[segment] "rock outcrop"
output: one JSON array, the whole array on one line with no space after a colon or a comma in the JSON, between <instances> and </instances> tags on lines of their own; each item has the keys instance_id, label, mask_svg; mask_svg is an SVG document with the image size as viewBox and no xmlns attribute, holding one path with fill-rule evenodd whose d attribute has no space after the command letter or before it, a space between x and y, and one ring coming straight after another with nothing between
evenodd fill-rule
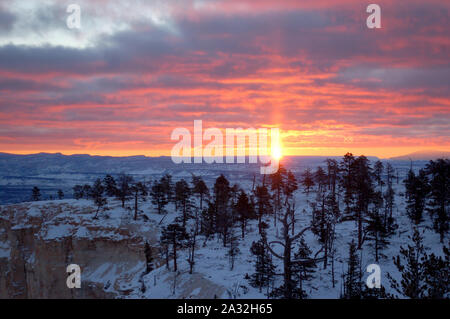
<instances>
[{"instance_id":1,"label":"rock outcrop","mask_svg":"<svg viewBox=\"0 0 450 319\"><path fill-rule=\"evenodd\" d=\"M140 277L145 269L145 241L149 242L152 247L156 243L157 229L149 223L141 220L135 221L122 210L113 210L100 214L99 219L93 219L94 211L87 201L61 201L20 204L0 207L0 298L122 298L131 296L141 289ZM78 264L81 269L81 288L68 288L66 282L68 275L65 268L70 264Z\"/></svg>"}]
</instances>

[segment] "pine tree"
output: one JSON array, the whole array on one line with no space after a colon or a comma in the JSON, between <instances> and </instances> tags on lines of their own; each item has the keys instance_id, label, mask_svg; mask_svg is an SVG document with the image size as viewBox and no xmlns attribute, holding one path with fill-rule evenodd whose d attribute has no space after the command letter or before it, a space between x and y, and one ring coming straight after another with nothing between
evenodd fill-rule
<instances>
[{"instance_id":1,"label":"pine tree","mask_svg":"<svg viewBox=\"0 0 450 319\"><path fill-rule=\"evenodd\" d=\"M32 190L32 197L31 197L33 201L39 201L41 199L41 195L40 190L37 186L34 186Z\"/></svg>"},{"instance_id":2,"label":"pine tree","mask_svg":"<svg viewBox=\"0 0 450 319\"><path fill-rule=\"evenodd\" d=\"M287 204L288 200L292 198L293 194L298 188L298 183L294 174L289 170L287 173L287 179L283 189L284 194L286 199L285 201L285 205Z\"/></svg>"},{"instance_id":3,"label":"pine tree","mask_svg":"<svg viewBox=\"0 0 450 319\"><path fill-rule=\"evenodd\" d=\"M331 190L332 195L335 196L336 194L336 185L339 178L339 167L337 161L333 159L328 159L326 160L327 168L327 178L328 182L329 190Z\"/></svg>"},{"instance_id":4,"label":"pine tree","mask_svg":"<svg viewBox=\"0 0 450 319\"><path fill-rule=\"evenodd\" d=\"M380 209L382 208L382 196L380 191L374 193L374 207L370 210L366 219L366 225L364 230L365 234L365 240L371 241L374 243L375 257L376 262L379 262L380 252L382 249L386 248L389 243L388 237L391 233L385 228L382 217L380 213Z\"/></svg>"},{"instance_id":5,"label":"pine tree","mask_svg":"<svg viewBox=\"0 0 450 319\"><path fill-rule=\"evenodd\" d=\"M91 185L87 184L83 184L85 185L82 185L82 190L83 188L82 194L83 192L83 198L88 199L88 200L91 199Z\"/></svg>"},{"instance_id":6,"label":"pine tree","mask_svg":"<svg viewBox=\"0 0 450 319\"><path fill-rule=\"evenodd\" d=\"M356 245L354 241L352 241L349 246L349 254L347 266L347 271L344 278L344 293L342 298L347 299L360 299L361 297L362 289L360 265L359 259L357 255Z\"/></svg>"},{"instance_id":7,"label":"pine tree","mask_svg":"<svg viewBox=\"0 0 450 319\"><path fill-rule=\"evenodd\" d=\"M233 271L235 263L235 259L240 250L239 249L239 243L238 236L235 235L234 227L230 227L230 231L228 243L228 247L227 256L229 257L230 271Z\"/></svg>"},{"instance_id":8,"label":"pine tree","mask_svg":"<svg viewBox=\"0 0 450 319\"><path fill-rule=\"evenodd\" d=\"M353 163L353 169L354 177L353 175L354 187L355 187L353 191L355 198L355 206L353 210L356 214L355 216L358 226L358 235L357 248L360 249L362 248L363 240L363 223L365 219L369 213L369 205L373 202L374 190L372 176L372 170L369 163L368 159L364 156L359 156Z\"/></svg>"},{"instance_id":9,"label":"pine tree","mask_svg":"<svg viewBox=\"0 0 450 319\"><path fill-rule=\"evenodd\" d=\"M193 186L192 189L192 193L197 195L199 197L200 203L200 211L204 210L203 209L203 202L205 198L205 197L209 196L209 190L207 186L201 177L198 177L194 175L192 177L192 182Z\"/></svg>"},{"instance_id":10,"label":"pine tree","mask_svg":"<svg viewBox=\"0 0 450 319\"><path fill-rule=\"evenodd\" d=\"M287 177L287 172L285 168L280 164L277 172L273 174L269 175L270 179L271 186L271 190L275 192L274 205L274 214L276 215L279 210L281 206L281 196L285 187L285 185Z\"/></svg>"},{"instance_id":11,"label":"pine tree","mask_svg":"<svg viewBox=\"0 0 450 319\"><path fill-rule=\"evenodd\" d=\"M132 195L131 183L132 185L133 181L133 180L132 176L124 174L120 174L118 178L117 185L116 197L121 201L123 207L125 206L125 202L131 199Z\"/></svg>"},{"instance_id":12,"label":"pine tree","mask_svg":"<svg viewBox=\"0 0 450 319\"><path fill-rule=\"evenodd\" d=\"M164 213L165 209L164 208L168 203L167 197L164 188L160 182L156 181L154 181L153 185L151 188L150 197L151 195L151 200L152 204L156 206L158 214L160 214Z\"/></svg>"},{"instance_id":13,"label":"pine tree","mask_svg":"<svg viewBox=\"0 0 450 319\"><path fill-rule=\"evenodd\" d=\"M148 196L148 190L146 184L141 182L138 182L133 184L130 188L134 198L134 220L137 220L139 199L141 199L145 201L147 196Z\"/></svg>"},{"instance_id":14,"label":"pine tree","mask_svg":"<svg viewBox=\"0 0 450 319\"><path fill-rule=\"evenodd\" d=\"M324 259L322 258L315 258L303 260L292 260L292 251L294 243L303 236L304 232L310 229L310 227L305 228L296 234L291 236L290 231L292 220L288 220L294 215L291 210L292 208L288 206L285 213L280 220L283 226L282 229L282 234L280 240L276 240L268 242L264 235L263 239L267 248L273 256L283 261L283 285L274 291L272 295L277 296L281 295L286 299L299 298L302 296L302 292L297 289L295 280L293 277L294 265L307 264L311 263L312 261L317 262ZM283 253L277 253L271 247L272 244L282 245L283 249ZM316 256L320 251L315 254Z\"/></svg>"},{"instance_id":15,"label":"pine tree","mask_svg":"<svg viewBox=\"0 0 450 319\"><path fill-rule=\"evenodd\" d=\"M394 170L391 164L389 162L386 166L386 170L387 182L386 180L387 187L386 191L384 195L385 208L384 223L387 230L391 225L395 224L392 216L394 204L395 197L395 193L393 187Z\"/></svg>"},{"instance_id":16,"label":"pine tree","mask_svg":"<svg viewBox=\"0 0 450 319\"><path fill-rule=\"evenodd\" d=\"M319 166L314 173L314 179L315 183L317 186L318 192L320 192L325 191L325 187L328 179L324 170L321 166Z\"/></svg>"},{"instance_id":17,"label":"pine tree","mask_svg":"<svg viewBox=\"0 0 450 319\"><path fill-rule=\"evenodd\" d=\"M246 228L247 224L250 219L255 217L255 214L252 206L246 194L242 189L241 191L238 200L235 206L235 210L237 215L237 219L240 223L241 227L241 234L243 240L245 236Z\"/></svg>"},{"instance_id":18,"label":"pine tree","mask_svg":"<svg viewBox=\"0 0 450 319\"><path fill-rule=\"evenodd\" d=\"M314 258L312 256L312 252L306 242L302 236L300 239L298 248L294 255L294 260L304 260L308 262L302 263L293 263L293 272L296 277L296 281L303 300L307 295L303 288L304 281L311 280L315 271L316 265Z\"/></svg>"},{"instance_id":19,"label":"pine tree","mask_svg":"<svg viewBox=\"0 0 450 319\"><path fill-rule=\"evenodd\" d=\"M97 216L101 208L107 204L107 200L106 199L103 195L104 195L104 188L101 180L97 179L91 188L90 192L90 196L94 202L94 203L97 207L97 210L94 219L97 219Z\"/></svg>"},{"instance_id":20,"label":"pine tree","mask_svg":"<svg viewBox=\"0 0 450 319\"><path fill-rule=\"evenodd\" d=\"M172 176L170 174L166 174L161 178L160 183L163 191L166 197L167 202L171 202L174 201L175 192L174 187L172 180Z\"/></svg>"},{"instance_id":21,"label":"pine tree","mask_svg":"<svg viewBox=\"0 0 450 319\"><path fill-rule=\"evenodd\" d=\"M440 235L440 241L443 242L445 236L448 232L449 228L450 216L450 160L446 159L437 159L439 160L429 162L425 169L426 173L430 176L430 199L428 211L429 211L434 220L434 228Z\"/></svg>"},{"instance_id":22,"label":"pine tree","mask_svg":"<svg viewBox=\"0 0 450 319\"><path fill-rule=\"evenodd\" d=\"M314 186L314 182L313 175L311 172L310 168L306 168L302 175L301 183L302 185L305 189L305 193L308 195L309 195L310 189Z\"/></svg>"},{"instance_id":23,"label":"pine tree","mask_svg":"<svg viewBox=\"0 0 450 319\"><path fill-rule=\"evenodd\" d=\"M186 223L188 219L192 217L191 212L192 204L190 198L191 194L191 190L189 187L188 183L183 179L179 180L181 181L176 182L175 187L175 200L179 209L181 209L182 217L181 215L182 222L182 226L186 228Z\"/></svg>"},{"instance_id":24,"label":"pine tree","mask_svg":"<svg viewBox=\"0 0 450 319\"><path fill-rule=\"evenodd\" d=\"M110 175L108 175L110 174L106 175L103 181L105 188L105 192L108 197L113 197L117 195L117 187L115 179Z\"/></svg>"},{"instance_id":25,"label":"pine tree","mask_svg":"<svg viewBox=\"0 0 450 319\"><path fill-rule=\"evenodd\" d=\"M214 187L214 203L215 215L216 231L221 235L223 243L223 247L226 247L229 234L230 234L231 220L231 208L229 204L231 197L231 189L229 185L229 182L222 173L216 180Z\"/></svg>"},{"instance_id":26,"label":"pine tree","mask_svg":"<svg viewBox=\"0 0 450 319\"><path fill-rule=\"evenodd\" d=\"M384 166L382 162L378 160L378 161L375 162L374 169L374 176L380 190L382 193L382 187L384 184L382 176L384 168Z\"/></svg>"},{"instance_id":27,"label":"pine tree","mask_svg":"<svg viewBox=\"0 0 450 319\"><path fill-rule=\"evenodd\" d=\"M146 262L146 267L145 274L147 274L154 270L155 268L154 264L154 260L152 252L152 249L148 242L145 243L144 251Z\"/></svg>"},{"instance_id":28,"label":"pine tree","mask_svg":"<svg viewBox=\"0 0 450 319\"><path fill-rule=\"evenodd\" d=\"M73 188L73 197L77 200L78 200L84 197L83 186L79 185L75 185Z\"/></svg>"},{"instance_id":29,"label":"pine tree","mask_svg":"<svg viewBox=\"0 0 450 319\"><path fill-rule=\"evenodd\" d=\"M423 220L423 212L425 208L426 202L426 198L429 191L428 179L424 170L420 170L418 176L415 175L412 169L410 169L408 175L407 179L404 181L405 185L405 190L406 200L407 204L406 209L408 216L416 225L420 224Z\"/></svg>"},{"instance_id":30,"label":"pine tree","mask_svg":"<svg viewBox=\"0 0 450 319\"><path fill-rule=\"evenodd\" d=\"M400 283L396 280L388 273L388 278L391 284L391 287L400 294L413 299L425 298L427 286L425 280L425 266L422 262L425 256L425 252L423 244L423 238L417 229L415 229L412 238L409 235L408 238L413 241L413 245L408 245L407 248L401 247L399 256L393 258L395 265L400 273L402 278ZM402 263L402 259L404 259L404 263Z\"/></svg>"},{"instance_id":31,"label":"pine tree","mask_svg":"<svg viewBox=\"0 0 450 319\"><path fill-rule=\"evenodd\" d=\"M255 273L251 275L250 280L250 284L252 287L259 288L260 293L264 287L269 288L274 279L276 267L272 264L272 259L262 239L257 242L253 242L250 251L256 257L255 264Z\"/></svg>"},{"instance_id":32,"label":"pine tree","mask_svg":"<svg viewBox=\"0 0 450 319\"><path fill-rule=\"evenodd\" d=\"M355 187L354 182L354 165L355 159L352 153L346 153L343 158L339 165L339 169L342 174L340 176L340 187L344 192L344 197L345 209L344 213L349 216L353 215L352 214L352 206L354 199L354 191Z\"/></svg>"},{"instance_id":33,"label":"pine tree","mask_svg":"<svg viewBox=\"0 0 450 319\"><path fill-rule=\"evenodd\" d=\"M255 190L256 204L256 212L258 220L258 227L260 236L262 234L262 230L261 226L263 217L272 213L272 206L270 202L270 195L266 186L257 186Z\"/></svg>"},{"instance_id":34,"label":"pine tree","mask_svg":"<svg viewBox=\"0 0 450 319\"><path fill-rule=\"evenodd\" d=\"M425 275L425 281L427 285L427 289L426 293L428 298L437 299L444 299L442 298L450 299L450 246L448 247L443 246L443 257L437 256L433 253L425 258L424 262L425 266L424 277Z\"/></svg>"},{"instance_id":35,"label":"pine tree","mask_svg":"<svg viewBox=\"0 0 450 319\"><path fill-rule=\"evenodd\" d=\"M189 238L185 228L175 223L172 223L163 228L161 232L161 243L167 245L172 245L172 253L174 270L175 272L178 270L177 263L177 249L185 247Z\"/></svg>"},{"instance_id":36,"label":"pine tree","mask_svg":"<svg viewBox=\"0 0 450 319\"><path fill-rule=\"evenodd\" d=\"M60 188L57 192L57 197L60 201L61 200L64 198L64 193Z\"/></svg>"}]
</instances>

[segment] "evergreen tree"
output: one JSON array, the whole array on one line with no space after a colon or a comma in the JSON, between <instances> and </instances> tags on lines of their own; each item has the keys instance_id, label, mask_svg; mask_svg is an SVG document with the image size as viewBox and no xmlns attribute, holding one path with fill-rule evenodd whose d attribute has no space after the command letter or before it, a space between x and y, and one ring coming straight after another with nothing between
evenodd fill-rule
<instances>
[{"instance_id":1,"label":"evergreen tree","mask_svg":"<svg viewBox=\"0 0 450 319\"><path fill-rule=\"evenodd\" d=\"M308 195L309 195L310 189L314 186L314 182L313 175L311 172L310 168L306 168L302 175L301 183L302 185L305 189L305 193Z\"/></svg>"},{"instance_id":2,"label":"evergreen tree","mask_svg":"<svg viewBox=\"0 0 450 319\"><path fill-rule=\"evenodd\" d=\"M339 178L339 167L337 161L333 159L328 159L326 160L327 170L327 178L328 182L329 190L331 190L332 195L335 196L336 194L336 188L337 182Z\"/></svg>"},{"instance_id":3,"label":"evergreen tree","mask_svg":"<svg viewBox=\"0 0 450 319\"><path fill-rule=\"evenodd\" d=\"M216 180L214 187L214 203L215 213L216 231L221 235L224 247L226 247L229 234L230 234L230 227L232 226L231 219L231 211L229 203L231 196L231 189L228 181L222 173Z\"/></svg>"},{"instance_id":4,"label":"evergreen tree","mask_svg":"<svg viewBox=\"0 0 450 319\"><path fill-rule=\"evenodd\" d=\"M312 255L312 252L306 242L302 236L300 239L298 248L294 255L294 260L304 260L307 262L301 263L293 263L293 273L296 278L294 279L297 282L298 288L301 293L302 299L306 298L307 296L306 292L304 291L303 286L304 281L311 280L315 271L316 265L315 261Z\"/></svg>"},{"instance_id":5,"label":"evergreen tree","mask_svg":"<svg viewBox=\"0 0 450 319\"><path fill-rule=\"evenodd\" d=\"M423 238L417 229L414 229L414 233L412 239L409 235L408 238L414 243L406 248L402 247L400 249L400 255L393 259L395 265L400 273L402 278L400 283L396 280L388 273L388 278L393 289L402 295L414 299L420 299L425 297L427 288L425 277L425 265L422 261L424 260L425 254L423 243ZM404 259L404 263L402 263L402 259Z\"/></svg>"},{"instance_id":6,"label":"evergreen tree","mask_svg":"<svg viewBox=\"0 0 450 319\"><path fill-rule=\"evenodd\" d=\"M370 210L366 219L365 234L365 239L374 243L375 257L376 262L379 262L380 252L382 249L386 248L389 243L388 237L391 233L385 228L382 217L380 213L380 209L382 208L382 196L380 191L374 193L374 207Z\"/></svg>"},{"instance_id":7,"label":"evergreen tree","mask_svg":"<svg viewBox=\"0 0 450 319\"><path fill-rule=\"evenodd\" d=\"M152 249L148 242L145 243L144 251L146 262L146 267L145 274L147 274L154 270L155 269L153 256L152 251Z\"/></svg>"},{"instance_id":8,"label":"evergreen tree","mask_svg":"<svg viewBox=\"0 0 450 319\"><path fill-rule=\"evenodd\" d=\"M285 199L285 204L287 204L288 200L292 197L294 192L298 189L298 183L294 174L289 170L287 173L287 179L283 190L286 200Z\"/></svg>"},{"instance_id":9,"label":"evergreen tree","mask_svg":"<svg viewBox=\"0 0 450 319\"><path fill-rule=\"evenodd\" d=\"M352 179L354 186L353 192L354 198L354 206L353 210L358 227L358 235L357 248L361 249L363 242L363 223L369 212L369 206L373 201L374 192L372 176L372 170L368 160L365 156L361 156L353 161L353 175Z\"/></svg>"},{"instance_id":10,"label":"evergreen tree","mask_svg":"<svg viewBox=\"0 0 450 319\"><path fill-rule=\"evenodd\" d=\"M252 206L246 194L242 189L241 191L238 200L235 206L238 222L239 220L241 227L241 235L243 240L245 236L246 228L249 219L256 217Z\"/></svg>"},{"instance_id":11,"label":"evergreen tree","mask_svg":"<svg viewBox=\"0 0 450 319\"><path fill-rule=\"evenodd\" d=\"M133 180L132 176L121 173L118 178L117 185L116 197L121 201L122 205L122 207L125 207L125 202L131 199L131 198L133 194L131 187L132 182L133 184Z\"/></svg>"},{"instance_id":12,"label":"evergreen tree","mask_svg":"<svg viewBox=\"0 0 450 319\"><path fill-rule=\"evenodd\" d=\"M270 202L270 195L266 186L257 186L255 190L256 204L256 210L258 221L258 226L260 236L262 233L262 227L261 229L262 220L263 216L268 215L272 213L272 206Z\"/></svg>"},{"instance_id":13,"label":"evergreen tree","mask_svg":"<svg viewBox=\"0 0 450 319\"><path fill-rule=\"evenodd\" d=\"M405 185L405 189L406 201L407 204L406 209L408 216L416 225L420 224L423 220L423 212L425 208L426 202L426 198L429 191L428 179L424 170L420 170L418 176L415 175L412 169L410 169L408 175L407 179L404 181Z\"/></svg>"},{"instance_id":14,"label":"evergreen tree","mask_svg":"<svg viewBox=\"0 0 450 319\"><path fill-rule=\"evenodd\" d=\"M250 251L256 257L255 264L255 273L251 275L250 280L250 284L252 287L259 288L260 293L264 287L269 288L274 279L276 267L273 265L271 256L266 248L263 240L259 240L258 242L253 242Z\"/></svg>"},{"instance_id":15,"label":"evergreen tree","mask_svg":"<svg viewBox=\"0 0 450 319\"><path fill-rule=\"evenodd\" d=\"M106 199L103 195L104 195L104 188L101 180L97 179L91 188L90 192L90 196L94 202L94 203L97 207L97 210L94 219L97 219L97 216L101 208L107 204L107 200Z\"/></svg>"},{"instance_id":16,"label":"evergreen tree","mask_svg":"<svg viewBox=\"0 0 450 319\"><path fill-rule=\"evenodd\" d=\"M182 226L186 228L186 223L188 219L192 217L191 212L192 204L190 198L191 194L191 190L189 187L188 183L183 179L179 180L181 181L176 182L175 187L175 200L179 209L181 209L182 217L181 216L182 222Z\"/></svg>"},{"instance_id":17,"label":"evergreen tree","mask_svg":"<svg viewBox=\"0 0 450 319\"><path fill-rule=\"evenodd\" d=\"M287 172L285 168L280 164L277 172L273 174L269 175L271 184L271 190L275 192L274 209L274 213L276 214L279 210L281 206L281 196L285 187L286 180L287 176Z\"/></svg>"},{"instance_id":18,"label":"evergreen tree","mask_svg":"<svg viewBox=\"0 0 450 319\"><path fill-rule=\"evenodd\" d=\"M239 243L238 236L235 235L234 228L230 226L230 231L228 243L228 248L227 255L229 258L230 270L232 271L234 268L235 263L235 259L240 250L239 249Z\"/></svg>"},{"instance_id":19,"label":"evergreen tree","mask_svg":"<svg viewBox=\"0 0 450 319\"><path fill-rule=\"evenodd\" d=\"M82 186L83 192L82 190L83 198L90 200L88 199L91 199L91 185L87 184L85 184Z\"/></svg>"},{"instance_id":20,"label":"evergreen tree","mask_svg":"<svg viewBox=\"0 0 450 319\"><path fill-rule=\"evenodd\" d=\"M77 200L78 200L84 197L83 186L79 185L75 185L73 188L73 197Z\"/></svg>"},{"instance_id":21,"label":"evergreen tree","mask_svg":"<svg viewBox=\"0 0 450 319\"><path fill-rule=\"evenodd\" d=\"M174 270L175 272L178 270L177 263L177 250L186 246L189 237L184 227L179 225L175 223L172 223L163 228L161 232L161 243L163 244L172 246L172 253Z\"/></svg>"},{"instance_id":22,"label":"evergreen tree","mask_svg":"<svg viewBox=\"0 0 450 319\"><path fill-rule=\"evenodd\" d=\"M134 220L137 220L139 199L141 199L145 201L147 196L148 196L148 190L146 184L141 182L136 182L138 183L134 183L131 187L131 191L133 195L134 199Z\"/></svg>"},{"instance_id":23,"label":"evergreen tree","mask_svg":"<svg viewBox=\"0 0 450 319\"><path fill-rule=\"evenodd\" d=\"M391 164L389 162L386 166L386 172L387 182L386 180L387 187L386 191L384 195L385 209L384 222L386 230L387 229L393 225L394 221L392 216L394 204L395 197L395 193L393 188L394 170Z\"/></svg>"},{"instance_id":24,"label":"evergreen tree","mask_svg":"<svg viewBox=\"0 0 450 319\"><path fill-rule=\"evenodd\" d=\"M318 192L320 192L325 191L325 187L327 183L328 179L326 174L324 170L321 166L319 166L314 173L314 179L316 186L317 184Z\"/></svg>"},{"instance_id":25,"label":"evergreen tree","mask_svg":"<svg viewBox=\"0 0 450 319\"><path fill-rule=\"evenodd\" d=\"M41 199L41 195L40 190L37 186L34 186L32 190L32 195L31 197L33 201L39 201Z\"/></svg>"},{"instance_id":26,"label":"evergreen tree","mask_svg":"<svg viewBox=\"0 0 450 319\"><path fill-rule=\"evenodd\" d=\"M340 176L340 184L339 182L340 187L344 192L345 214L351 216L352 210L351 210L354 198L354 191L355 187L354 182L354 170L355 164L354 166L355 159L352 153L346 153L343 158L339 165L339 169L342 174Z\"/></svg>"},{"instance_id":27,"label":"evergreen tree","mask_svg":"<svg viewBox=\"0 0 450 319\"><path fill-rule=\"evenodd\" d=\"M164 209L167 204L168 204L168 200L163 186L160 182L156 181L154 181L153 185L151 188L150 197L151 195L151 200L152 204L156 206L158 214L160 214L164 213L165 209Z\"/></svg>"},{"instance_id":28,"label":"evergreen tree","mask_svg":"<svg viewBox=\"0 0 450 319\"><path fill-rule=\"evenodd\" d=\"M379 160L375 162L374 169L374 174L375 180L382 193L382 187L384 184L382 176L383 175L384 167L383 163Z\"/></svg>"},{"instance_id":29,"label":"evergreen tree","mask_svg":"<svg viewBox=\"0 0 450 319\"><path fill-rule=\"evenodd\" d=\"M160 183L163 191L166 197L167 202L171 202L174 201L175 192L174 187L172 180L172 176L170 174L166 174L161 178Z\"/></svg>"},{"instance_id":30,"label":"evergreen tree","mask_svg":"<svg viewBox=\"0 0 450 319\"><path fill-rule=\"evenodd\" d=\"M440 241L443 242L445 236L448 232L449 228L450 214L450 160L446 159L439 159L435 161L430 161L425 168L427 174L430 175L430 198L428 211L429 211L434 220L434 228L440 235Z\"/></svg>"},{"instance_id":31,"label":"evergreen tree","mask_svg":"<svg viewBox=\"0 0 450 319\"><path fill-rule=\"evenodd\" d=\"M61 200L64 198L64 193L60 188L57 192L57 197L60 201Z\"/></svg>"},{"instance_id":32,"label":"evergreen tree","mask_svg":"<svg viewBox=\"0 0 450 319\"><path fill-rule=\"evenodd\" d=\"M201 177L198 177L194 175L192 177L192 182L193 186L192 189L192 193L197 195L199 197L200 203L200 211L204 210L203 209L203 202L205 198L205 197L209 196L209 190L207 186Z\"/></svg>"},{"instance_id":33,"label":"evergreen tree","mask_svg":"<svg viewBox=\"0 0 450 319\"><path fill-rule=\"evenodd\" d=\"M108 175L110 174L106 175L103 181L105 188L105 192L108 197L113 197L117 195L117 187L115 179L110 175Z\"/></svg>"},{"instance_id":34,"label":"evergreen tree","mask_svg":"<svg viewBox=\"0 0 450 319\"><path fill-rule=\"evenodd\" d=\"M349 254L347 266L347 271L344 278L344 293L342 298L347 299L360 299L362 292L361 273L360 268L361 270L359 259L357 253L356 246L354 241L352 241L349 246Z\"/></svg>"},{"instance_id":35,"label":"evergreen tree","mask_svg":"<svg viewBox=\"0 0 450 319\"><path fill-rule=\"evenodd\" d=\"M427 289L426 293L428 298L437 299L444 299L442 298L450 299L450 246L448 247L443 246L443 257L437 256L433 253L429 256L426 256L424 261L425 267L424 276L425 274L425 281L427 285Z\"/></svg>"}]
</instances>

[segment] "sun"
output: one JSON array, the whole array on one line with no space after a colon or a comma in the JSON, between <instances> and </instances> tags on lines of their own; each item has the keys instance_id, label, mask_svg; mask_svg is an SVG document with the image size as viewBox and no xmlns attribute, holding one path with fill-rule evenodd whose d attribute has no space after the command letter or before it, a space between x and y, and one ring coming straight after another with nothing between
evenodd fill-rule
<instances>
[{"instance_id":1,"label":"sun","mask_svg":"<svg viewBox=\"0 0 450 319\"><path fill-rule=\"evenodd\" d=\"M279 160L283 157L281 144L279 143L278 143L272 146L271 154L272 152L272 157L278 160Z\"/></svg>"}]
</instances>

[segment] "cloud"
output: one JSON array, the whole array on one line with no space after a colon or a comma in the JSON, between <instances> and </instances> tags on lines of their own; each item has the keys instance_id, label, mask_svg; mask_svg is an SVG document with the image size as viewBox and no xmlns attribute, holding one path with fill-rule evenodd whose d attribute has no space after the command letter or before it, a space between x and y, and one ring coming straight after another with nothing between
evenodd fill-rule
<instances>
[{"instance_id":1,"label":"cloud","mask_svg":"<svg viewBox=\"0 0 450 319\"><path fill-rule=\"evenodd\" d=\"M206 126L225 127L279 125L283 131L290 132L291 147L331 147L335 145L369 147L382 135L390 146L397 143L444 142L450 120L449 90L450 68L448 57L450 43L445 26L448 22L450 4L442 1L399 3L395 1L382 1L382 30L368 30L365 25L365 3L347 0L342 2L319 0L312 2L286 1L216 1L153 2L133 1L127 5L119 2L81 1L83 29L70 31L64 24L66 14L62 5L55 2L39 7L37 2L31 2L29 11L22 11L24 4L13 0L10 11L0 10L1 20L5 27L0 39L0 145L29 150L33 145L76 148L89 147L126 147L126 143L166 151L172 128L191 127L193 119L203 119ZM27 12L36 13L27 21Z\"/></svg>"}]
</instances>

